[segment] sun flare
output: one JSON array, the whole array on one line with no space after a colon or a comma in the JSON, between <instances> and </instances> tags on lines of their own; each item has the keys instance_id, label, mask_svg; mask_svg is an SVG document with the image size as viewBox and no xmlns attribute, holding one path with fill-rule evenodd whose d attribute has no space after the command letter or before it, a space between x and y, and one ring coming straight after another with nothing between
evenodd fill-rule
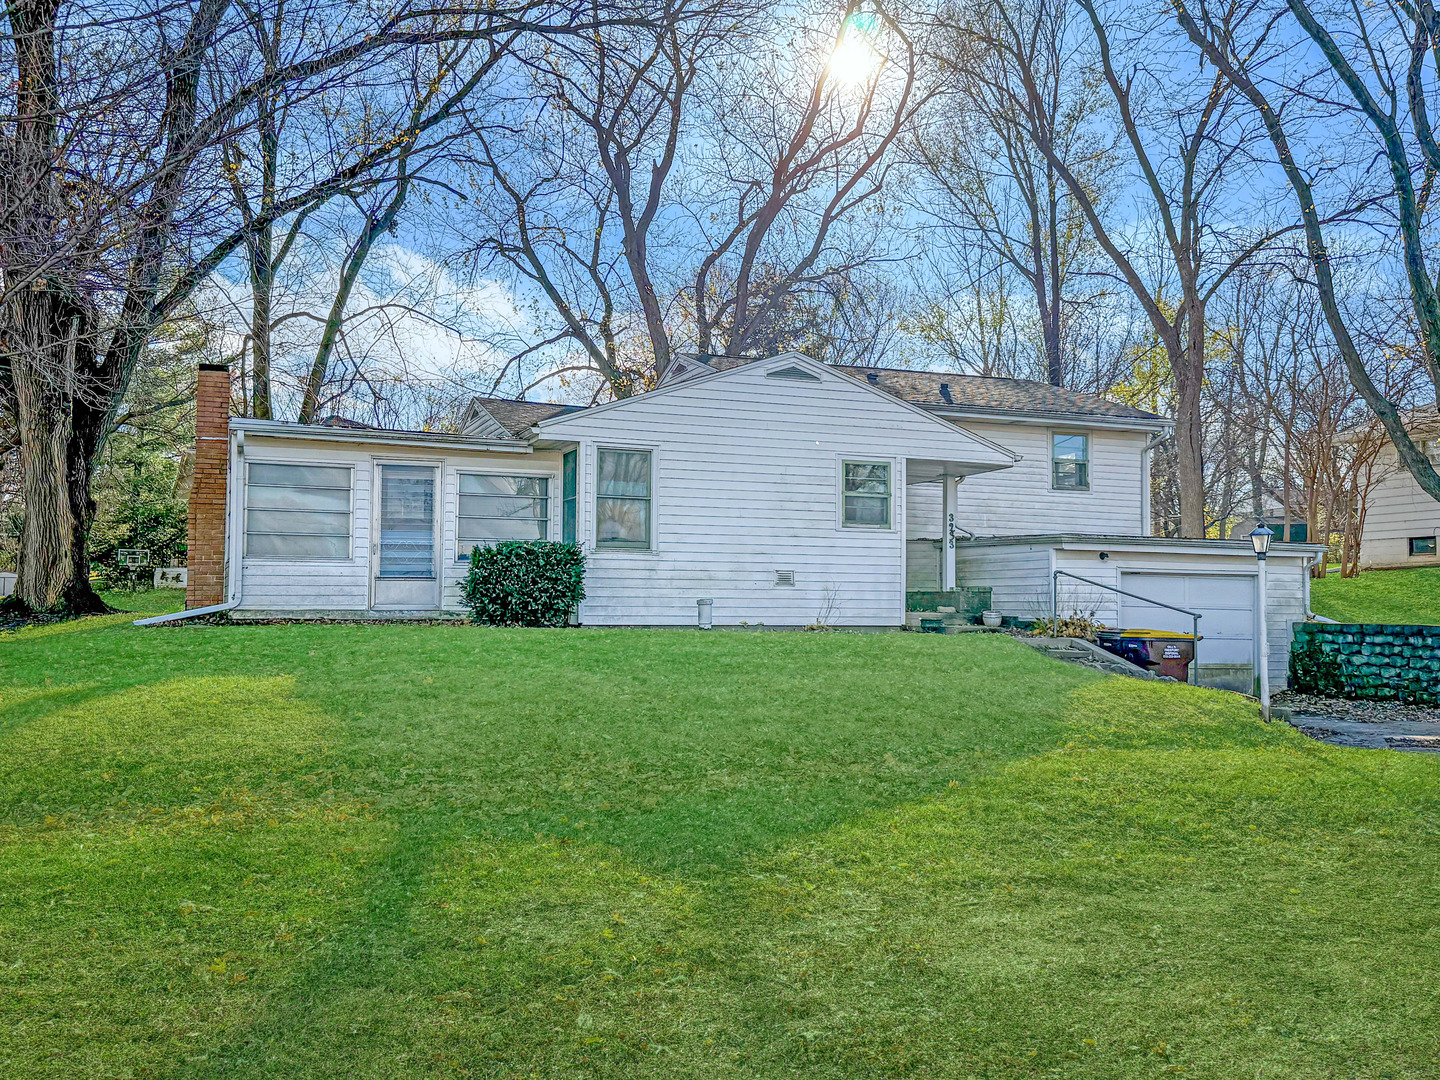
<instances>
[{"instance_id":1,"label":"sun flare","mask_svg":"<svg viewBox=\"0 0 1440 1080\"><path fill-rule=\"evenodd\" d=\"M856 15L847 20L843 33L827 64L828 77L841 85L852 86L862 85L870 80L878 70L882 62L882 57L870 43L876 29L874 16Z\"/></svg>"}]
</instances>

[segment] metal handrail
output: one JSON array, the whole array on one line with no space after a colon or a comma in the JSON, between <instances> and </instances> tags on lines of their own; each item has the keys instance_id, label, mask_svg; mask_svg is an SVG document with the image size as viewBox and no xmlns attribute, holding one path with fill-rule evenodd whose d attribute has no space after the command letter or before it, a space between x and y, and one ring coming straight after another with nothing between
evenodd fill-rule
<instances>
[{"instance_id":1,"label":"metal handrail","mask_svg":"<svg viewBox=\"0 0 1440 1080\"><path fill-rule=\"evenodd\" d=\"M1198 657L1198 620L1204 616L1200 613L1162 602L1109 585L1084 578L1062 570L1054 570L1052 574L1052 631L1058 635L1058 579L1063 576L1102 589L1187 615L1192 618L1192 636L1194 643L1192 659L1195 684L1198 685L1199 672Z\"/></svg>"}]
</instances>

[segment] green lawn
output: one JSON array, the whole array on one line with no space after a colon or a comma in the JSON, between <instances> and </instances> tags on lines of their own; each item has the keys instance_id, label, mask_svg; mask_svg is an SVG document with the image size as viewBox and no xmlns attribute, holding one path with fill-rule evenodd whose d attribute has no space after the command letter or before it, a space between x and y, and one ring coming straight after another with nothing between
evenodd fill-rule
<instances>
[{"instance_id":1,"label":"green lawn","mask_svg":"<svg viewBox=\"0 0 1440 1080\"><path fill-rule=\"evenodd\" d=\"M0 1075L8 1077L991 1077L1419 1078L1440 1076L1440 760L1428 755L1350 751L1310 743L1231 694L1091 675L994 636L484 630L460 626L136 627L108 617L0 636Z\"/></svg>"},{"instance_id":2,"label":"green lawn","mask_svg":"<svg viewBox=\"0 0 1440 1080\"><path fill-rule=\"evenodd\" d=\"M1440 567L1385 571L1366 571L1353 578L1342 579L1337 573L1311 583L1312 607L1315 613L1342 622L1396 624L1440 625Z\"/></svg>"}]
</instances>

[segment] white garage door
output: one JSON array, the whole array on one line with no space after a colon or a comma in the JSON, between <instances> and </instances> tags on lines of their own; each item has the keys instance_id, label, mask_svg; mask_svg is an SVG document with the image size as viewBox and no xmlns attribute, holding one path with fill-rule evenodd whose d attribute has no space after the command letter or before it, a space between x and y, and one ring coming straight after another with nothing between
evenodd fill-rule
<instances>
[{"instance_id":1,"label":"white garage door","mask_svg":"<svg viewBox=\"0 0 1440 1080\"><path fill-rule=\"evenodd\" d=\"M1255 648L1255 578L1246 576L1168 574L1144 572L1121 573L1122 590L1201 613L1199 628L1202 639L1198 646L1198 657L1202 671L1202 682L1247 690L1253 677ZM1190 633L1192 625L1190 617L1143 601L1121 597L1120 625L1124 628L1150 628Z\"/></svg>"}]
</instances>

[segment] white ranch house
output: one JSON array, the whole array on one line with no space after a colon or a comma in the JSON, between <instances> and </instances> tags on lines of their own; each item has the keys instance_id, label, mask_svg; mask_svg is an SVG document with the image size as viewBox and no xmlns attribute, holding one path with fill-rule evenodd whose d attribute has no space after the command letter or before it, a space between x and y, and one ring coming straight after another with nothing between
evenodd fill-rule
<instances>
[{"instance_id":1,"label":"white ranch house","mask_svg":"<svg viewBox=\"0 0 1440 1080\"><path fill-rule=\"evenodd\" d=\"M1250 689L1257 659L1256 561L1247 542L1177 540L1149 537L1149 463L1152 446L1170 422L1098 397L1032 382L929 372L828 366L794 353L767 358L685 357L650 393L591 408L484 398L474 400L454 435L373 429L347 423L305 425L237 418L206 438L225 441L223 552L216 552L216 596L237 618L431 615L459 611L459 590L473 545L513 538L575 541L587 551L586 592L577 620L587 626L695 626L700 599L712 600L715 626L799 627L822 621L841 627L894 628L906 624L908 590L988 586L994 610L1028 620L1049 615L1056 570L1201 613L1200 681ZM1270 559L1268 610L1272 685L1283 685L1292 624L1308 616L1308 568L1322 548L1275 544ZM1107 623L1189 631L1189 617L1064 577L1059 586L1060 611L1086 610Z\"/></svg>"}]
</instances>

